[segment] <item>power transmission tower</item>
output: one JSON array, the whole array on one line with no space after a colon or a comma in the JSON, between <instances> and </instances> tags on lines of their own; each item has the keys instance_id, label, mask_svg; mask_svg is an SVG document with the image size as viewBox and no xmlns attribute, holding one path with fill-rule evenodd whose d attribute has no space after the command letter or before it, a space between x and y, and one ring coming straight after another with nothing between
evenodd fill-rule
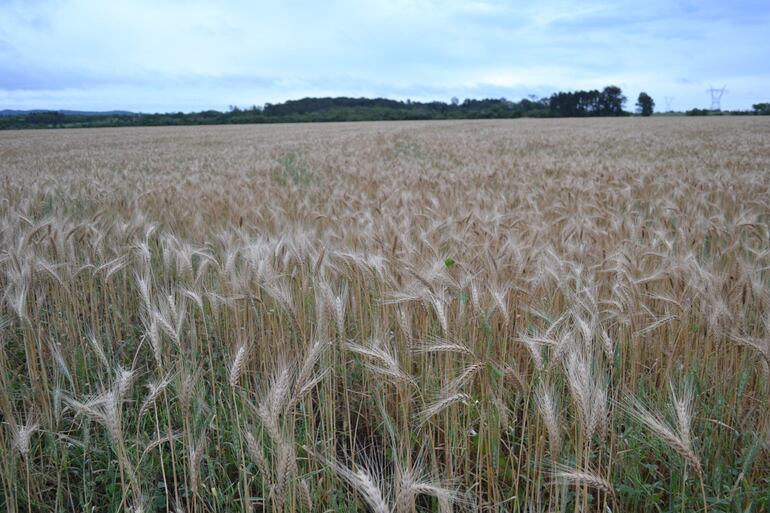
<instances>
[{"instance_id":1,"label":"power transmission tower","mask_svg":"<svg viewBox=\"0 0 770 513\"><path fill-rule=\"evenodd\" d=\"M721 111L721 101L722 97L726 90L726 86L723 85L722 89L717 89L712 86L707 91L711 96L711 106L710 110L715 111Z\"/></svg>"},{"instance_id":2,"label":"power transmission tower","mask_svg":"<svg viewBox=\"0 0 770 513\"><path fill-rule=\"evenodd\" d=\"M664 97L665 102L666 106L666 112L671 112L671 105L674 98L672 97Z\"/></svg>"}]
</instances>

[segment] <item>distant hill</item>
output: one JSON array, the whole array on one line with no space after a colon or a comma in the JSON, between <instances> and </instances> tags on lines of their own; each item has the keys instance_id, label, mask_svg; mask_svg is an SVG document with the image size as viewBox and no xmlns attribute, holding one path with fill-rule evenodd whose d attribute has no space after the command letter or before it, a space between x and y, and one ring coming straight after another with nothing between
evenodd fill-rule
<instances>
[{"instance_id":1,"label":"distant hill","mask_svg":"<svg viewBox=\"0 0 770 513\"><path fill-rule=\"evenodd\" d=\"M55 112L69 116L88 116L111 115L137 115L139 114L129 111L118 110L108 111L88 111L66 110L39 109L27 110L15 110L5 109L0 111L0 116L24 116L35 113L48 112Z\"/></svg>"}]
</instances>

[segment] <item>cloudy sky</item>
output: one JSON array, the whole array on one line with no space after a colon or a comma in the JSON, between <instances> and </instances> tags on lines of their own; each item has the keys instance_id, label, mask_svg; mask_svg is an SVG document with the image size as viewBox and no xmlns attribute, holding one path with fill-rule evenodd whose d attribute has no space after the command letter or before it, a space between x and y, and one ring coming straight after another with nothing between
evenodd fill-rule
<instances>
[{"instance_id":1,"label":"cloudy sky","mask_svg":"<svg viewBox=\"0 0 770 513\"><path fill-rule=\"evenodd\" d=\"M722 109L745 109L760 101L770 101L770 0L696 1L525 1L295 0L273 1L233 0L0 0L0 110L35 108L100 110L121 109L150 112L185 111L257 105L308 96L358 96L447 101L452 97L503 97L516 100L532 94L544 97L557 90L592 89L615 83L633 101L642 89L654 97L659 108L685 109L710 106L709 87L727 86Z\"/></svg>"}]
</instances>

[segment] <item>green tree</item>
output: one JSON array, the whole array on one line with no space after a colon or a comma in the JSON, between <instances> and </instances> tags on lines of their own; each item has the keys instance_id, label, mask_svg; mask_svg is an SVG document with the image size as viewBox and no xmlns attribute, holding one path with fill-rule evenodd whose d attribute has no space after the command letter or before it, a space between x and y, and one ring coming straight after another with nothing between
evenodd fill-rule
<instances>
[{"instance_id":1,"label":"green tree","mask_svg":"<svg viewBox=\"0 0 770 513\"><path fill-rule=\"evenodd\" d=\"M652 115L654 109L655 103L652 97L645 92L641 92L638 97L637 103L636 104L637 112L646 117Z\"/></svg>"},{"instance_id":2,"label":"green tree","mask_svg":"<svg viewBox=\"0 0 770 513\"><path fill-rule=\"evenodd\" d=\"M751 106L754 110L756 114L765 115L770 115L770 103L758 103Z\"/></svg>"},{"instance_id":3,"label":"green tree","mask_svg":"<svg viewBox=\"0 0 770 513\"><path fill-rule=\"evenodd\" d=\"M623 110L623 106L626 101L626 97L622 93L621 88L611 85L604 88L604 90L599 94L598 108L599 115L612 116L620 116L624 114Z\"/></svg>"}]
</instances>

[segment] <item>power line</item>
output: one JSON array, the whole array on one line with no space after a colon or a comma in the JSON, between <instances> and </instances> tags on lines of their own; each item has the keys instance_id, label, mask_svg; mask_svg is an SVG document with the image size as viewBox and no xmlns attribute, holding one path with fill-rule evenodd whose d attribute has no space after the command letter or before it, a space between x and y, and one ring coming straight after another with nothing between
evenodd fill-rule
<instances>
[{"instance_id":1,"label":"power line","mask_svg":"<svg viewBox=\"0 0 770 513\"><path fill-rule=\"evenodd\" d=\"M722 89L717 89L712 86L707 91L711 96L711 110L717 111L721 111L721 101L722 97L726 91L726 86L723 85Z\"/></svg>"}]
</instances>

